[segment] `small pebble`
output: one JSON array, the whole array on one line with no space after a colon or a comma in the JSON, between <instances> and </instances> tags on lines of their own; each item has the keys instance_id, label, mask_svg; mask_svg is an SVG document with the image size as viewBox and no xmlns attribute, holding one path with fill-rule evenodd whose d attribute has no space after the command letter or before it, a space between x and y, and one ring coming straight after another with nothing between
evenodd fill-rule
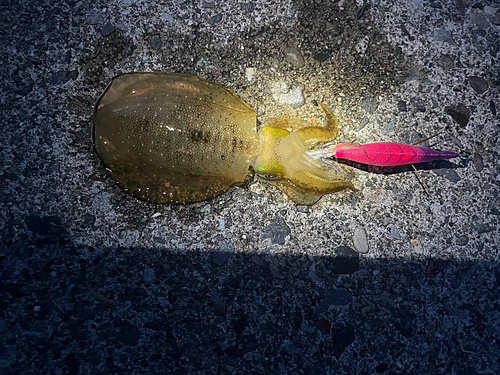
<instances>
[{"instance_id":1,"label":"small pebble","mask_svg":"<svg viewBox=\"0 0 500 375\"><path fill-rule=\"evenodd\" d=\"M490 16L492 16L496 14L498 12L498 8L495 8L488 5L485 5L483 11Z\"/></svg>"},{"instance_id":2,"label":"small pebble","mask_svg":"<svg viewBox=\"0 0 500 375\"><path fill-rule=\"evenodd\" d=\"M225 253L232 253L235 251L235 247L233 243L230 239L224 239L220 241L219 240L217 247L217 251Z\"/></svg>"},{"instance_id":3,"label":"small pebble","mask_svg":"<svg viewBox=\"0 0 500 375\"><path fill-rule=\"evenodd\" d=\"M371 97L364 98L364 99L360 101L360 106L362 109L370 114L373 114L376 110L377 109L379 104L377 100L373 97L369 96Z\"/></svg>"},{"instance_id":4,"label":"small pebble","mask_svg":"<svg viewBox=\"0 0 500 375\"><path fill-rule=\"evenodd\" d=\"M356 251L362 254L364 254L368 253L369 249L366 232L367 231L363 228L356 228L353 238L354 247Z\"/></svg>"},{"instance_id":5,"label":"small pebble","mask_svg":"<svg viewBox=\"0 0 500 375\"><path fill-rule=\"evenodd\" d=\"M222 20L222 14L218 14L208 19L209 24L214 25L221 22Z\"/></svg>"},{"instance_id":6,"label":"small pebble","mask_svg":"<svg viewBox=\"0 0 500 375\"><path fill-rule=\"evenodd\" d=\"M434 29L431 33L431 38L437 41L446 43L452 45L456 44L455 43L455 42L450 31L449 31L437 28L439 29Z\"/></svg>"},{"instance_id":7,"label":"small pebble","mask_svg":"<svg viewBox=\"0 0 500 375\"><path fill-rule=\"evenodd\" d=\"M333 336L333 355L338 359L342 354L356 339L356 335L354 327L348 324L346 327L336 332Z\"/></svg>"},{"instance_id":8,"label":"small pebble","mask_svg":"<svg viewBox=\"0 0 500 375\"><path fill-rule=\"evenodd\" d=\"M446 107L445 108L446 113L450 115L455 121L458 124L462 127L464 127L468 124L470 117L470 113L469 109L463 104L461 103L459 104L458 104Z\"/></svg>"},{"instance_id":9,"label":"small pebble","mask_svg":"<svg viewBox=\"0 0 500 375\"><path fill-rule=\"evenodd\" d=\"M482 156L479 154L475 153L472 158L472 162L476 171L479 172L480 172L484 169L484 165Z\"/></svg>"},{"instance_id":10,"label":"small pebble","mask_svg":"<svg viewBox=\"0 0 500 375\"><path fill-rule=\"evenodd\" d=\"M362 39L359 40L355 47L356 51L361 55L364 55L369 45L369 37L365 35Z\"/></svg>"},{"instance_id":11,"label":"small pebble","mask_svg":"<svg viewBox=\"0 0 500 375\"><path fill-rule=\"evenodd\" d=\"M488 90L489 86L487 82L484 78L476 76L471 76L467 79L470 85L478 95L482 94Z\"/></svg>"},{"instance_id":12,"label":"small pebble","mask_svg":"<svg viewBox=\"0 0 500 375\"><path fill-rule=\"evenodd\" d=\"M162 43L161 39L159 35L153 35L152 37L151 35L150 42L151 48L154 50L158 50L162 47Z\"/></svg>"},{"instance_id":13,"label":"small pebble","mask_svg":"<svg viewBox=\"0 0 500 375\"><path fill-rule=\"evenodd\" d=\"M295 47L291 46L287 46L284 51L285 57L285 61L296 68L302 68L305 64L304 59L299 49Z\"/></svg>"},{"instance_id":14,"label":"small pebble","mask_svg":"<svg viewBox=\"0 0 500 375\"><path fill-rule=\"evenodd\" d=\"M384 363L380 363L375 367L375 371L378 373L385 373L388 369L388 364Z\"/></svg>"},{"instance_id":15,"label":"small pebble","mask_svg":"<svg viewBox=\"0 0 500 375\"><path fill-rule=\"evenodd\" d=\"M34 233L43 234L48 234L54 231L54 225L52 217L42 217L35 215L31 215L25 218L25 223L28 229Z\"/></svg>"},{"instance_id":16,"label":"small pebble","mask_svg":"<svg viewBox=\"0 0 500 375\"><path fill-rule=\"evenodd\" d=\"M490 25L486 17L483 13L474 12L469 15L471 21L480 27L485 28L489 27Z\"/></svg>"},{"instance_id":17,"label":"small pebble","mask_svg":"<svg viewBox=\"0 0 500 375\"><path fill-rule=\"evenodd\" d=\"M155 273L154 269L148 268L143 271L143 276L145 284L146 283L151 283L154 281L155 277Z\"/></svg>"},{"instance_id":18,"label":"small pebble","mask_svg":"<svg viewBox=\"0 0 500 375\"><path fill-rule=\"evenodd\" d=\"M436 61L436 63L444 69L447 70L453 69L455 67L455 63L453 58L448 55L444 54L445 55L441 55Z\"/></svg>"},{"instance_id":19,"label":"small pebble","mask_svg":"<svg viewBox=\"0 0 500 375\"><path fill-rule=\"evenodd\" d=\"M417 111L424 112L426 111L426 109L425 105L424 105L420 103L415 103L415 109L416 107Z\"/></svg>"},{"instance_id":20,"label":"small pebble","mask_svg":"<svg viewBox=\"0 0 500 375\"><path fill-rule=\"evenodd\" d=\"M392 224L391 227L390 231L389 238L395 240L400 240L401 238L400 232L399 231L396 225Z\"/></svg>"},{"instance_id":21,"label":"small pebble","mask_svg":"<svg viewBox=\"0 0 500 375\"><path fill-rule=\"evenodd\" d=\"M320 62L324 62L325 61L329 58L329 54L325 53L315 53L313 57L314 59Z\"/></svg>"},{"instance_id":22,"label":"small pebble","mask_svg":"<svg viewBox=\"0 0 500 375\"><path fill-rule=\"evenodd\" d=\"M326 319L322 319L319 319L316 324L319 330L324 334L329 334L331 330L331 323Z\"/></svg>"},{"instance_id":23,"label":"small pebble","mask_svg":"<svg viewBox=\"0 0 500 375\"><path fill-rule=\"evenodd\" d=\"M364 116L360 121L360 122L356 128L355 127L355 131L359 131L363 129L368 123L369 122L369 118L366 116Z\"/></svg>"},{"instance_id":24,"label":"small pebble","mask_svg":"<svg viewBox=\"0 0 500 375\"><path fill-rule=\"evenodd\" d=\"M207 8L211 9L215 8L215 2L213 1L209 1L203 0L201 6L203 8Z\"/></svg>"},{"instance_id":25,"label":"small pebble","mask_svg":"<svg viewBox=\"0 0 500 375\"><path fill-rule=\"evenodd\" d=\"M371 3L367 1L366 0L358 11L357 14L357 18L358 20L362 18L365 11L370 4Z\"/></svg>"},{"instance_id":26,"label":"small pebble","mask_svg":"<svg viewBox=\"0 0 500 375\"><path fill-rule=\"evenodd\" d=\"M246 77L249 83L252 84L256 81L255 80L254 78L256 73L256 68L250 67L248 68L246 68L245 73L246 73Z\"/></svg>"},{"instance_id":27,"label":"small pebble","mask_svg":"<svg viewBox=\"0 0 500 375\"><path fill-rule=\"evenodd\" d=\"M116 30L114 25L108 22L104 26L100 31L101 35L103 36L107 36L109 35Z\"/></svg>"},{"instance_id":28,"label":"small pebble","mask_svg":"<svg viewBox=\"0 0 500 375\"><path fill-rule=\"evenodd\" d=\"M407 103L405 101L401 100L399 100L397 104L398 110L401 112L407 112Z\"/></svg>"},{"instance_id":29,"label":"small pebble","mask_svg":"<svg viewBox=\"0 0 500 375\"><path fill-rule=\"evenodd\" d=\"M276 215L271 222L271 223L262 229L260 237L261 241L268 239L274 244L284 245L286 237L290 234L290 229L283 219L280 216Z\"/></svg>"},{"instance_id":30,"label":"small pebble","mask_svg":"<svg viewBox=\"0 0 500 375\"><path fill-rule=\"evenodd\" d=\"M288 93L281 94L280 96L280 100L281 102L289 105L293 108L296 109L303 105L304 105L305 101L303 94L305 87L303 84L299 84L292 86Z\"/></svg>"}]
</instances>

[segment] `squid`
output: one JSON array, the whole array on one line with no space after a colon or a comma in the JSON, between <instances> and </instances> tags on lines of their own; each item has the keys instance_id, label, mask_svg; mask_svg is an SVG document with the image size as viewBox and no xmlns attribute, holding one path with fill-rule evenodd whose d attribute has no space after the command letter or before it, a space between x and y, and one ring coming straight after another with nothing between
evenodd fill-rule
<instances>
[{"instance_id":1,"label":"squid","mask_svg":"<svg viewBox=\"0 0 500 375\"><path fill-rule=\"evenodd\" d=\"M145 72L124 74L114 77L94 106L92 136L95 150L112 178L124 189L138 199L160 203L180 204L198 202L223 194L232 186L243 185L254 173L261 179L277 186L296 204L312 205L325 194L349 189L355 191L353 183L345 178L347 167L335 162L335 158L343 158L375 165L399 165L404 162L428 161L438 157L445 158L455 157L455 153L442 153L421 147L388 143L363 145L345 144L329 147L338 135L337 119L327 106L319 104L326 115L326 126L314 125L296 116L284 115L273 118L258 126L255 111L233 93L222 86L191 75Z\"/></svg>"}]
</instances>

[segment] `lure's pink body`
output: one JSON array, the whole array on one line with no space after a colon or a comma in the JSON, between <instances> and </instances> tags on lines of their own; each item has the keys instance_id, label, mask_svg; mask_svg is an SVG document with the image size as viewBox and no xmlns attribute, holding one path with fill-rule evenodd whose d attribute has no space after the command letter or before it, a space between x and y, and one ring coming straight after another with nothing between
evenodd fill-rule
<instances>
[{"instance_id":1,"label":"lure's pink body","mask_svg":"<svg viewBox=\"0 0 500 375\"><path fill-rule=\"evenodd\" d=\"M446 151L442 152L425 147L389 142L380 142L361 145L348 143L340 144L334 147L335 153L335 157L369 165L384 166L395 166L425 162L431 161L438 158L448 159L460 156L453 152Z\"/></svg>"}]
</instances>

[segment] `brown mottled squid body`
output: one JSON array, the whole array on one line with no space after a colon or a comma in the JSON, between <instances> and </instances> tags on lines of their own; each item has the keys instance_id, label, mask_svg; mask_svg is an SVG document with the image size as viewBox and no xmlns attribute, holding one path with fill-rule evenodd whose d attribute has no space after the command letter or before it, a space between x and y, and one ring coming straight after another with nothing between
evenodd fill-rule
<instances>
[{"instance_id":1,"label":"brown mottled squid body","mask_svg":"<svg viewBox=\"0 0 500 375\"><path fill-rule=\"evenodd\" d=\"M99 99L94 110L93 140L97 152L111 175L120 186L139 199L163 203L182 203L202 201L225 192L232 186L243 184L251 166L260 177L280 187L290 199L299 204L313 204L324 194L355 188L342 176L342 167L333 162L310 156L307 151L325 142L330 142L337 136L337 124L333 112L322 105L327 117L327 126L313 126L295 116L282 116L269 120L257 131L256 113L248 105L222 86L191 75L163 73L130 73L115 77Z\"/></svg>"}]
</instances>

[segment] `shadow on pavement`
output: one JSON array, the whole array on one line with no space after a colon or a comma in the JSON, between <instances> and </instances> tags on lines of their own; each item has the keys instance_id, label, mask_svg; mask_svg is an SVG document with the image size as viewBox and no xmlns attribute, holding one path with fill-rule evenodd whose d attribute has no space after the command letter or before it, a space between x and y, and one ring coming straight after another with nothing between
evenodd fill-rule
<instances>
[{"instance_id":1,"label":"shadow on pavement","mask_svg":"<svg viewBox=\"0 0 500 375\"><path fill-rule=\"evenodd\" d=\"M476 369L498 370L498 338L500 319L498 286L500 275L497 261L463 261L456 259L373 259L358 254L348 247L332 245L330 257L298 257L265 253L249 254L217 251L185 252L165 248L100 248L78 247L67 240L68 234L56 219L47 221L46 227L26 220L33 235L10 245L0 255L2 282L0 308L2 312L0 362L3 374L24 373L191 373L302 373L317 374L340 373L421 373L476 373Z\"/></svg>"}]
</instances>

